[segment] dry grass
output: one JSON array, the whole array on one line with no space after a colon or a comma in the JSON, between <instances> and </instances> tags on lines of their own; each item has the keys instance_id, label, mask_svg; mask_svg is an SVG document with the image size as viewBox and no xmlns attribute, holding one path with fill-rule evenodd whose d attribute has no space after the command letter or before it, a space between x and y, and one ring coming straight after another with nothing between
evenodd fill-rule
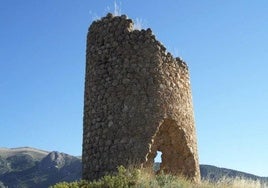
<instances>
[{"instance_id":1,"label":"dry grass","mask_svg":"<svg viewBox=\"0 0 268 188\"><path fill-rule=\"evenodd\" d=\"M223 178L216 182L211 182L203 180L199 183L197 184L192 182L188 180L183 177L179 177L166 174L162 174L156 175L149 170L140 170L140 177L138 181L137 187L145 187L168 188L268 188L268 183L261 183L260 181L256 180L247 179L241 178L234 178L236 179L228 178Z\"/></svg>"},{"instance_id":2,"label":"dry grass","mask_svg":"<svg viewBox=\"0 0 268 188\"><path fill-rule=\"evenodd\" d=\"M268 184L266 183L261 183L260 181L256 180L247 179L241 178L233 178L235 179L227 178L222 178L222 179L216 182L217 183L213 183L205 182L203 180L202 184L207 184L213 187L218 188L264 188L268 187Z\"/></svg>"},{"instance_id":3,"label":"dry grass","mask_svg":"<svg viewBox=\"0 0 268 188\"><path fill-rule=\"evenodd\" d=\"M87 182L83 181L70 183L61 183L56 185L50 188L76 188L80 187L87 188L103 188L101 187L110 188L128 188L126 187L135 188L264 188L268 188L268 184L261 184L261 182L247 179L239 178L232 179L228 178L224 178L214 183L206 181L202 181L198 184L185 179L185 178L162 173L155 175L152 170L146 169L134 169L136 168L126 169L122 166L118 168L118 174L113 176L109 175L105 176L98 181L91 182Z\"/></svg>"}]
</instances>

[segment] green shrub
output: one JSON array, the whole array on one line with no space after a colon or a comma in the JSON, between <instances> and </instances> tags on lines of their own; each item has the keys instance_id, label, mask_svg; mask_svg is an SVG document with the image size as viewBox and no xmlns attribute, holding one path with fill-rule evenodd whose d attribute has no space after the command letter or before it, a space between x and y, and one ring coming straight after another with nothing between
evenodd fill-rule
<instances>
[{"instance_id":1,"label":"green shrub","mask_svg":"<svg viewBox=\"0 0 268 188\"><path fill-rule=\"evenodd\" d=\"M89 186L89 182L85 181L86 180L82 180L80 181L73 182L69 183L65 182L57 183L56 185L49 187L52 188L88 188Z\"/></svg>"},{"instance_id":2,"label":"green shrub","mask_svg":"<svg viewBox=\"0 0 268 188\"><path fill-rule=\"evenodd\" d=\"M126 188L135 186L139 178L140 172L140 170L136 169L127 170L122 166L118 166L118 171L116 175L107 175L97 181L88 182L83 180L76 182L68 183L64 182L60 183L50 187L53 188Z\"/></svg>"}]
</instances>

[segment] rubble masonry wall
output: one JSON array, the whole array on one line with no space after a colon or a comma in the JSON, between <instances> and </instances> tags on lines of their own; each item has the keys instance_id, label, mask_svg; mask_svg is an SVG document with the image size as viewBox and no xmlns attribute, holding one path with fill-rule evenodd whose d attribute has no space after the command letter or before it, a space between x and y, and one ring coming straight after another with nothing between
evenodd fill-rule
<instances>
[{"instance_id":1,"label":"rubble masonry wall","mask_svg":"<svg viewBox=\"0 0 268 188\"><path fill-rule=\"evenodd\" d=\"M114 17L111 13L99 20L93 22L89 29L87 39L85 88L84 101L83 138L83 179L95 180L110 172L114 172L119 165L143 167L152 165L157 150L162 152L162 159L161 170L175 174L182 174L191 179L198 181L200 177L197 148L189 74L187 65L179 58L173 58L171 54L167 52L165 47L157 40L150 29L144 30L133 30L133 21L124 15Z\"/></svg>"}]
</instances>

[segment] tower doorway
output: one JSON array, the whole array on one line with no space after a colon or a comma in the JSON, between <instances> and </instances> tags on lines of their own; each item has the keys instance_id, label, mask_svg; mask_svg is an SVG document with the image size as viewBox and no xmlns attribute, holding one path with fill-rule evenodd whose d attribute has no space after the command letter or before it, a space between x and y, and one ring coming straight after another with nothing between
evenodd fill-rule
<instances>
[{"instance_id":1,"label":"tower doorway","mask_svg":"<svg viewBox=\"0 0 268 188\"><path fill-rule=\"evenodd\" d=\"M183 129L173 120L165 119L163 123L159 127L156 133L153 138L153 142L151 146L151 149L147 156L147 160L146 165L152 166L155 172L162 171L165 173L178 174L185 174L192 173L188 170L193 168L188 168L189 165L193 165L194 160L191 155L191 151L187 144L185 133Z\"/></svg>"}]
</instances>

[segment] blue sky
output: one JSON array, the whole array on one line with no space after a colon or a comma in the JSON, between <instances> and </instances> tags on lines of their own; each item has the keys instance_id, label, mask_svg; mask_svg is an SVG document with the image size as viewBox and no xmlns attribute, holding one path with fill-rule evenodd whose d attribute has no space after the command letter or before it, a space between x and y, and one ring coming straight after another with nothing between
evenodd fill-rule
<instances>
[{"instance_id":1,"label":"blue sky","mask_svg":"<svg viewBox=\"0 0 268 188\"><path fill-rule=\"evenodd\" d=\"M131 18L140 22L144 28L150 27L159 41L163 43L173 55L182 57L188 64L190 69L198 142L200 163L235 169L263 176L268 176L268 136L267 118L268 94L267 74L268 64L268 1L262 0L225 1L211 0L198 1L150 0L146 1L136 0L128 0L116 2L120 7L121 13L126 14ZM114 12L114 1L100 0L96 1L52 0L43 1L39 0L1 0L0 5L0 127L0 147L12 147L29 146L51 151L55 150L75 155L81 155L83 103L86 33L90 23L95 19L106 15L108 11Z\"/></svg>"}]
</instances>

